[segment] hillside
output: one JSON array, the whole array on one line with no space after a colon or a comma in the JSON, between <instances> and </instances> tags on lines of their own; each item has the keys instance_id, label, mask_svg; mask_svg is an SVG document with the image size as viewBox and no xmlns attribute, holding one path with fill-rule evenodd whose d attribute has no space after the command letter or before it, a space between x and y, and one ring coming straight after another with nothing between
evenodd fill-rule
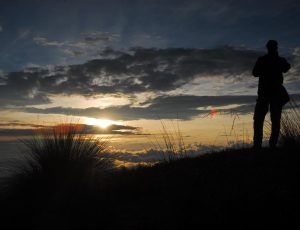
<instances>
[{"instance_id":1,"label":"hillside","mask_svg":"<svg viewBox=\"0 0 300 230\"><path fill-rule=\"evenodd\" d=\"M151 167L143 167L132 169L124 169L103 173L97 176L95 182L82 185L78 182L70 183L72 176L64 183L57 183L51 178L46 179L42 174L37 178L27 176L26 180L2 192L1 211L2 223L8 224L11 229L15 227L29 227L33 229L72 229L76 228L87 229L199 229L206 226L223 226L228 225L244 229L251 229L261 227L281 226L285 228L295 223L299 223L299 208L297 204L299 200L299 194L296 189L299 179L300 162L299 149L280 148L275 150L267 149L256 151L250 149L230 150L209 154L195 158L187 158L158 164Z\"/></svg>"}]
</instances>

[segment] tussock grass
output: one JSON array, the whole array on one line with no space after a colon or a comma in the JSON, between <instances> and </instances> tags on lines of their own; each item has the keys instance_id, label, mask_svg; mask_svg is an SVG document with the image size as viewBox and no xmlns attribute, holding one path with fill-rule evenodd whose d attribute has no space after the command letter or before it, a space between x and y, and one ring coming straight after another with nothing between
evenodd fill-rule
<instances>
[{"instance_id":1,"label":"tussock grass","mask_svg":"<svg viewBox=\"0 0 300 230\"><path fill-rule=\"evenodd\" d=\"M48 129L38 130L36 135L27 140L22 140L26 148L23 153L25 159L21 162L17 162L12 166L8 177L1 182L9 188L37 186L44 187L52 187L59 188L63 190L68 190L76 188L80 189L92 186L93 182L97 176L104 173L112 168L113 164L111 160L106 153L108 145L108 141L90 136L84 134L80 125L72 124L62 124Z\"/></svg>"},{"instance_id":2,"label":"tussock grass","mask_svg":"<svg viewBox=\"0 0 300 230\"><path fill-rule=\"evenodd\" d=\"M289 104L289 109L283 111L281 122L281 141L283 146L286 147L295 147L300 146L300 113L299 108L295 101L291 100Z\"/></svg>"},{"instance_id":3,"label":"tussock grass","mask_svg":"<svg viewBox=\"0 0 300 230\"><path fill-rule=\"evenodd\" d=\"M80 125L68 124L70 125L63 124L52 129L42 130L35 136L31 139L22 141L27 148L26 157L31 166L35 165L39 170L48 171L57 171L57 173L71 169L78 171L89 173L92 171L100 169L107 169L110 165L108 160L105 156L104 151L107 150L108 142L109 141L81 134L81 129Z\"/></svg>"},{"instance_id":4,"label":"tussock grass","mask_svg":"<svg viewBox=\"0 0 300 230\"><path fill-rule=\"evenodd\" d=\"M57 228L58 223L61 228L68 229L64 227L70 225L69 220L73 220L72 226L78 225L75 223L84 223L94 211L93 205L97 192L102 189L108 179L110 172L113 168L113 161L107 153L108 141L103 139L95 138L89 135L85 135L84 131L80 125L68 124L63 124L49 129L39 130L35 136L28 140L23 140L27 150L22 153L26 159L11 165L9 174L1 180L0 201L1 205L0 216L6 215L8 223L13 226L11 229L20 229L24 224L28 222L37 229L52 229ZM18 221L14 223L10 221L18 216Z\"/></svg>"}]
</instances>

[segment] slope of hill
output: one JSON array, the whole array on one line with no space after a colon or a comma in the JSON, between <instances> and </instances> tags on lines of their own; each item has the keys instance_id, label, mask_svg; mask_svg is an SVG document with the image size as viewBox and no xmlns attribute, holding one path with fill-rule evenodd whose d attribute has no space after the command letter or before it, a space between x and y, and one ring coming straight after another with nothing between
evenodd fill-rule
<instances>
[{"instance_id":1,"label":"slope of hill","mask_svg":"<svg viewBox=\"0 0 300 230\"><path fill-rule=\"evenodd\" d=\"M11 229L15 227L29 227L33 229L154 229L199 229L205 226L223 226L228 225L238 227L242 229L277 226L287 227L293 224L299 224L299 194L296 189L298 184L300 165L299 149L280 148L275 150L269 149L264 149L256 151L250 149L230 150L209 154L195 158L187 158L158 164L151 167L143 167L132 169L125 169L98 174L92 183L61 181L39 175L40 178L28 177L17 185L2 191L1 210L2 223L8 224Z\"/></svg>"}]
</instances>

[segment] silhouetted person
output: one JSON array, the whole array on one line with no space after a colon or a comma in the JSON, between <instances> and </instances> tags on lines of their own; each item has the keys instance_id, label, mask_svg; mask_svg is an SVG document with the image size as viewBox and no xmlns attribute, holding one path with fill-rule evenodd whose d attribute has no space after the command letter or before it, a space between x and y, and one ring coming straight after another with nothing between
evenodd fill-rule
<instances>
[{"instance_id":1,"label":"silhouetted person","mask_svg":"<svg viewBox=\"0 0 300 230\"><path fill-rule=\"evenodd\" d=\"M271 120L272 124L271 131L271 135L269 141L269 146L272 148L276 147L280 130L280 122L282 109L283 105L289 101L289 97L283 85L283 73L285 73L290 69L290 65L285 58L278 56L278 48L277 41L273 40L269 40L266 45L268 52L265 56L259 57L253 69L253 75L259 78L258 91L258 96L253 119L254 119L254 148L261 148L263 135L263 125L265 117L270 107Z\"/></svg>"}]
</instances>

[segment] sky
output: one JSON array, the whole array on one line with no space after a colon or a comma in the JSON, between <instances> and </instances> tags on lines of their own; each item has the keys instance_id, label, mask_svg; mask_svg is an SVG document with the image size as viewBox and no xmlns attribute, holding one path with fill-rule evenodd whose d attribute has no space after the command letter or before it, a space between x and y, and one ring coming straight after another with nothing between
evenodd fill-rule
<instances>
[{"instance_id":1,"label":"sky","mask_svg":"<svg viewBox=\"0 0 300 230\"><path fill-rule=\"evenodd\" d=\"M149 135L161 132L163 120L171 127L175 119L188 143L198 145L226 144L228 136L233 130L239 134L232 139L242 136L251 139L252 125L252 115L256 98L257 80L251 76L251 72L256 59L265 53L265 44L270 38L279 41L279 52L291 63L292 68L285 76L285 85L294 99L298 101L300 93L299 75L300 71L300 2L296 0L248 1L228 0L189 0L185 1L173 0L79 0L0 0L0 139L4 143L11 142L17 137L30 135L34 129L57 124L61 122L75 121L86 125L86 129L93 134L112 134L116 148L136 150L146 148Z\"/></svg>"}]
</instances>

